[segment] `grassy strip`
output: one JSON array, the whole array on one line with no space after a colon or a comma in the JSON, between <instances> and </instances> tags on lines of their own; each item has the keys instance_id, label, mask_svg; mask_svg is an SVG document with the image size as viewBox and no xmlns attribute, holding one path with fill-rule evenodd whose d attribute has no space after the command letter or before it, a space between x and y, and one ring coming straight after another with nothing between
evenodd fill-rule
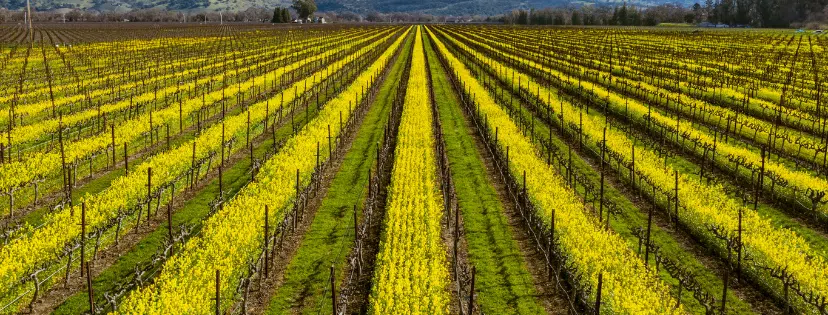
<instances>
[{"instance_id":1,"label":"grassy strip","mask_svg":"<svg viewBox=\"0 0 828 315\"><path fill-rule=\"evenodd\" d=\"M485 165L472 137L471 127L465 119L459 101L426 36L426 52L431 60L430 67L435 97L446 143L446 150L451 167L451 175L454 182L459 206L462 212L469 257L477 270L476 279L476 290L482 313L501 314L538 314L545 313L543 306L539 304L532 277L528 270L517 243L513 238L503 206L487 174Z\"/></svg>"},{"instance_id":2,"label":"grassy strip","mask_svg":"<svg viewBox=\"0 0 828 315\"><path fill-rule=\"evenodd\" d=\"M798 219L792 216L788 205L770 205L764 202L760 202L756 211L761 217L770 220L772 225L777 228L782 228L792 230L808 243L813 250L810 252L828 260L828 239L820 232L811 227L811 224ZM694 156L694 153L686 153L685 150L678 150L679 154L674 157L670 157L667 162L669 166L680 171L684 174L700 174L700 169L696 160L699 156ZM738 187L738 180L729 175L717 176L720 180L720 185L731 188ZM584 113L593 117L602 117L597 120L603 120L603 116L590 110L590 114ZM649 137L656 143L662 142L658 137ZM735 138L727 142L730 144L739 143ZM677 147L668 140L667 145L674 148ZM734 199L739 199L739 195L729 195ZM598 112L602 112L603 108L593 108ZM745 144L743 147L747 149L752 147ZM757 148L753 147L754 152L759 152ZM695 124L694 127L699 127L701 124ZM638 146L639 148L644 149L644 146ZM577 94L573 96L580 98ZM620 115L613 115L619 117L623 117ZM496 49L491 52L498 52Z\"/></svg>"},{"instance_id":3,"label":"grassy strip","mask_svg":"<svg viewBox=\"0 0 828 315\"><path fill-rule=\"evenodd\" d=\"M72 195L73 204L79 204L86 194L93 195L101 192L110 186L112 181L126 174L122 165L114 170L102 169L98 171L106 174L93 179L79 187L73 188ZM50 212L51 208L41 204L35 210L30 212L24 217L20 221L31 226L38 226L43 224L46 214ZM133 168L139 165L156 154L168 150L164 141L157 147L147 152L138 158L131 156L129 160L129 165ZM174 148L195 138L195 129L182 134L170 135L170 146ZM60 188L59 190L48 192L51 194L60 194ZM122 162L122 155L118 160Z\"/></svg>"},{"instance_id":4,"label":"grassy strip","mask_svg":"<svg viewBox=\"0 0 828 315\"><path fill-rule=\"evenodd\" d=\"M672 232L666 231L654 223L651 232L651 239L659 246L661 255L671 258L692 273L705 291L719 298L723 289L723 280L718 274L708 268L672 236ZM646 229L648 218L647 212L639 208L620 191L605 181L604 192L604 197L617 205L622 214L612 217L610 225L611 229L624 238L633 250L638 250L639 239L631 233L633 228L640 227ZM589 181L597 188L600 184L600 172L587 163L581 155L573 151L573 166L582 174L586 174ZM727 303L729 313L744 314L752 314L751 306L746 302L735 295L731 288L728 292ZM683 290L681 298L683 305L690 313L703 314L705 310L688 290ZM658 272L661 279L675 288L678 286L678 281L671 276L664 268ZM557 137L553 137L553 144L557 147L559 152L568 152L568 145ZM536 134L549 134L548 127L541 123L535 123ZM524 108L520 108L527 119L531 119L531 114ZM644 253L642 249L641 255L643 260ZM542 150L539 142L537 147ZM611 171L607 170L607 174L611 174ZM539 121L538 117L534 118Z\"/></svg>"},{"instance_id":5,"label":"grassy strip","mask_svg":"<svg viewBox=\"0 0 828 315\"><path fill-rule=\"evenodd\" d=\"M123 165L113 170L109 170L105 168L97 171L105 174L86 183L72 190L72 198L73 204L79 204L86 194L93 195L99 193L111 186L111 182L124 175L125 171ZM139 157L129 156L129 166L133 169L148 159L160 153L167 151L166 140L162 135L161 139L156 140L156 147L150 149L145 152ZM40 204L37 209L28 213L26 216L21 219L22 223L32 226L40 226L44 221L46 214L50 212L51 208ZM170 134L170 148L175 148L185 143L198 137L196 125L191 125L189 130L185 128L183 133ZM226 112L226 116L229 117L243 112L245 107L240 104L239 103ZM210 120L206 123L202 122L202 129L206 129L215 124L221 122L219 118ZM118 163L123 162L123 156L118 156ZM55 194L60 193L59 189L48 193ZM147 143L146 139L142 139L140 143L146 145Z\"/></svg>"},{"instance_id":6,"label":"grassy strip","mask_svg":"<svg viewBox=\"0 0 828 315\"><path fill-rule=\"evenodd\" d=\"M96 297L96 305L102 302L101 297L104 292L114 290L123 279L129 279L133 277L135 267L151 260L153 255L163 247L168 233L168 223L163 223L145 237L128 252L120 257L116 262L93 279L93 286ZM199 234L203 221L210 210L207 205L220 195L218 178L216 177L208 184L204 186L198 194L186 201L182 207L175 211L172 217L174 234L178 226L185 225L192 226L191 235ZM245 156L223 171L225 196L233 196L250 181L251 162L249 157ZM52 314L79 314L88 310L88 295L86 290L75 294L58 307ZM308 104L307 120L305 111L297 106L295 118L298 126L314 118L318 112L315 99ZM260 158L273 148L273 140L271 136L267 136L264 141L254 148L254 156ZM293 136L293 126L287 123L276 130L277 142ZM241 153L248 152L245 148ZM325 100L319 99L323 104Z\"/></svg>"},{"instance_id":7,"label":"grassy strip","mask_svg":"<svg viewBox=\"0 0 828 315\"><path fill-rule=\"evenodd\" d=\"M33 200L33 190L24 189L15 194L16 210L29 205ZM56 178L49 178L45 183L41 183L40 193L58 193L62 186L62 179ZM151 140L143 136L130 141L129 149L130 155L143 150L152 145ZM104 165L108 165L111 158L108 154L100 154L100 157L94 158L93 165L97 172L108 172ZM159 108L146 106L141 111L136 111L135 115L144 115L163 110L175 105L170 104ZM30 218L27 216L23 221L30 222L41 223L44 209L37 209L32 212L39 212ZM242 104L238 102L239 98L231 98L226 108L234 108L232 112L241 112ZM255 95L255 85L254 88L239 92L240 98L247 102ZM218 106L219 102L215 102L204 107L210 109L206 112L212 117L220 113ZM87 170L88 160L84 162L82 158L77 167L77 175L83 177L82 173ZM81 199L84 192L73 188L72 197L73 201L77 201ZM147 151L148 153L155 154L163 151L167 149L162 145ZM122 163L122 147L117 147L115 154L118 161ZM193 129L185 132L195 132L197 124L191 119L187 128ZM64 135L69 141L79 141L81 135L72 135L68 136ZM117 176L109 179L106 183L102 183L97 190L92 192L99 192L109 184L108 181L114 180ZM133 160L132 155L130 158L130 164L137 166L144 158L140 160ZM163 143L163 131L158 134L158 138L155 143ZM202 129L208 128L216 121L214 120L202 125ZM94 133L91 136L98 136L108 134L105 129L102 134ZM176 143L182 143L196 137L192 136ZM2 213L2 206L7 206L7 203L0 203L0 213ZM231 80L227 82L231 85L239 82ZM177 133L170 137L177 137L181 134ZM188 101L196 97L188 97ZM48 141L48 139L44 139L41 141ZM128 120L135 119L136 116ZM192 113L199 112L197 110Z\"/></svg>"},{"instance_id":8,"label":"grassy strip","mask_svg":"<svg viewBox=\"0 0 828 315\"><path fill-rule=\"evenodd\" d=\"M364 199L367 192L368 172L376 158L377 145L381 138L403 69L410 53L411 39L407 39L402 52L382 86L373 105L368 112L350 149L344 158L339 170L333 179L327 194L303 239L300 247L286 269L284 281L271 298L266 314L283 314L299 312L308 314L317 313L321 310L328 311L331 307L329 284L329 269L331 265L337 265L338 274L336 279L342 279L344 273L345 259L354 238L352 216L353 206L357 205L358 216L361 213Z\"/></svg>"},{"instance_id":9,"label":"grassy strip","mask_svg":"<svg viewBox=\"0 0 828 315\"><path fill-rule=\"evenodd\" d=\"M723 281L718 275L704 265L691 253L686 250L670 233L653 223L651 237L654 243L658 245L663 256L668 257L680 263L682 267L693 273L696 279L705 291L719 298L723 288ZM634 203L621 192L605 181L605 198L615 203L621 211L621 215L613 216L610 226L616 233L623 237L634 251L638 250L638 238L632 234L632 229L636 227L647 227L647 212L636 207ZM537 138L547 138L549 134L549 127L543 123L539 117L534 117L528 109L515 102L513 105L505 104L500 105L512 109L513 120L531 121L535 119L534 132ZM574 167L582 174L587 175L587 179L597 188L600 184L600 173L573 150L572 162ZM746 314L753 313L750 305L735 295L733 290L729 290L727 301L729 313ZM682 304L690 313L699 314L705 313L704 309L687 290L682 290ZM662 268L658 271L661 279L675 288L679 283L674 279ZM568 153L568 145L558 137L553 137L552 142L558 148L558 152ZM540 153L545 151L539 141L534 141ZM508 99L512 91L504 90L504 96ZM591 110L590 115L599 115Z\"/></svg>"}]
</instances>

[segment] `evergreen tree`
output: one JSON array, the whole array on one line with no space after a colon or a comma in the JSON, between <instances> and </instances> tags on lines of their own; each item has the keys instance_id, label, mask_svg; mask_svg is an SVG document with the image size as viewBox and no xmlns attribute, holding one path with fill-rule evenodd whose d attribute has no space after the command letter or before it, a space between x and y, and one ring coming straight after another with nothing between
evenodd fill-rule
<instances>
[{"instance_id":1,"label":"evergreen tree","mask_svg":"<svg viewBox=\"0 0 828 315\"><path fill-rule=\"evenodd\" d=\"M701 5L698 2L694 4L692 8L695 22L699 22L702 21L703 13L703 9Z\"/></svg>"},{"instance_id":2,"label":"evergreen tree","mask_svg":"<svg viewBox=\"0 0 828 315\"><path fill-rule=\"evenodd\" d=\"M719 10L720 3L716 0L716 2L711 6L709 11L708 14L708 20L710 23L717 24L720 22L720 8Z\"/></svg>"},{"instance_id":3,"label":"evergreen tree","mask_svg":"<svg viewBox=\"0 0 828 315\"><path fill-rule=\"evenodd\" d=\"M620 10L619 8L618 15L618 19L619 25L629 25L628 12L628 11L627 7L625 2Z\"/></svg>"},{"instance_id":4,"label":"evergreen tree","mask_svg":"<svg viewBox=\"0 0 828 315\"><path fill-rule=\"evenodd\" d=\"M274 9L273 16L271 20L271 23L283 23L282 18L281 11L282 10L278 7Z\"/></svg>"},{"instance_id":5,"label":"evergreen tree","mask_svg":"<svg viewBox=\"0 0 828 315\"><path fill-rule=\"evenodd\" d=\"M291 22L291 18L290 13L288 8L283 8L281 13L282 15L283 24L284 23L289 23Z\"/></svg>"},{"instance_id":6,"label":"evergreen tree","mask_svg":"<svg viewBox=\"0 0 828 315\"><path fill-rule=\"evenodd\" d=\"M554 25L564 25L565 23L564 17L561 15L556 15L554 18Z\"/></svg>"},{"instance_id":7,"label":"evergreen tree","mask_svg":"<svg viewBox=\"0 0 828 315\"><path fill-rule=\"evenodd\" d=\"M573 11L572 13L571 20L571 24L574 25L582 25L580 14L578 11Z\"/></svg>"}]
</instances>

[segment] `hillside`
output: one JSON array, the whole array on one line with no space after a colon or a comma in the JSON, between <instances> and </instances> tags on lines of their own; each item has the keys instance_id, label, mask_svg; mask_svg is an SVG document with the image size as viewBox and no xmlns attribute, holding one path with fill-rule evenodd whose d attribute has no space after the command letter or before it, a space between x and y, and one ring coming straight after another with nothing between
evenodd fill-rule
<instances>
[{"instance_id":1,"label":"hillside","mask_svg":"<svg viewBox=\"0 0 828 315\"><path fill-rule=\"evenodd\" d=\"M458 15L465 14L497 14L520 8L537 8L592 4L613 6L622 4L623 0L530 0L520 1L498 0L432 0L416 1L394 0L317 0L319 11L351 11L361 13L366 13L371 11L388 12L408 12L417 11L433 14ZM290 0L34 0L33 5L39 10L49 10L63 8L93 9L103 11L122 11L135 9L156 8L175 10L202 11L216 11L220 10L239 11L252 7L262 7L269 8L289 5ZM692 5L693 0L626 0L628 4L647 6L678 2L685 5ZM25 0L0 0L0 7L16 10L25 6Z\"/></svg>"}]
</instances>

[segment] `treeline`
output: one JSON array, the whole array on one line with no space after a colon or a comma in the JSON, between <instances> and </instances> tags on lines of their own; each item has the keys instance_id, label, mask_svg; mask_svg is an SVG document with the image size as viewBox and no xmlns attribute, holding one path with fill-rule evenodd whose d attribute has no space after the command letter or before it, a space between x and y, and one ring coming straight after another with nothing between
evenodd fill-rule
<instances>
[{"instance_id":1,"label":"treeline","mask_svg":"<svg viewBox=\"0 0 828 315\"><path fill-rule=\"evenodd\" d=\"M716 25L762 27L795 27L808 26L812 28L823 27L828 21L828 0L706 0L704 4L697 3L690 7L670 4L641 8L625 4L615 7L597 6L587 6L579 8L548 8L537 10L516 10L502 16L499 20L508 24L547 25L607 25L630 26L653 26L663 23L702 23L706 22Z\"/></svg>"},{"instance_id":2,"label":"treeline","mask_svg":"<svg viewBox=\"0 0 828 315\"><path fill-rule=\"evenodd\" d=\"M616 8L606 6L574 8L548 8L537 10L517 10L505 15L500 19L505 23L511 24L546 25L608 25L631 26L653 26L662 23L691 23L695 21L696 17L689 8L684 7L673 4L668 4L646 8L638 8L624 4Z\"/></svg>"},{"instance_id":3,"label":"treeline","mask_svg":"<svg viewBox=\"0 0 828 315\"><path fill-rule=\"evenodd\" d=\"M191 13L158 9L140 9L127 12L113 12L90 10L66 9L47 11L33 11L33 22L121 22L125 21L134 22L166 22L209 23L222 21L229 22L291 23L294 18L301 17L294 9L281 7L276 9L252 8L239 12L226 11L218 12L203 12ZM390 23L432 23L480 22L493 21L493 18L484 16L441 16L419 13L388 13L370 12L364 15L347 11L342 12L314 12L312 16L325 18L326 22L367 22ZM22 23L24 19L24 11L0 8L0 23ZM276 15L278 10L278 19Z\"/></svg>"},{"instance_id":4,"label":"treeline","mask_svg":"<svg viewBox=\"0 0 828 315\"><path fill-rule=\"evenodd\" d=\"M238 12L206 12L190 13L179 11L171 11L154 8L152 9L140 9L127 12L102 12L93 10L66 9L47 11L32 11L33 22L122 22L126 21L135 22L175 22L180 23L227 22L270 22L272 15L272 11L262 8L251 8ZM20 10L14 11L0 8L0 23L22 23L24 19L24 11Z\"/></svg>"},{"instance_id":5,"label":"treeline","mask_svg":"<svg viewBox=\"0 0 828 315\"><path fill-rule=\"evenodd\" d=\"M209 22L222 20L226 22L252 22L289 23L296 17L303 18L312 14L329 22L359 22L460 23L479 22L533 25L595 25L618 26L653 26L663 23L709 23L716 25L762 27L791 27L828 28L828 0L705 0L690 7L668 4L650 7L637 7L625 4L616 7L604 6L585 6L578 8L552 8L525 10L517 10L498 16L469 15L457 16L434 15L415 12L382 13L374 11L363 15L348 11L315 13L315 4L308 0L298 0L289 8L278 7L274 10L257 7L252 7L243 11L203 12L191 13L154 8L133 10L128 12L112 12L91 10L65 9L33 12L33 22L119 22L123 21L140 22ZM25 19L23 10L10 10L0 7L0 23L21 22Z\"/></svg>"},{"instance_id":6,"label":"treeline","mask_svg":"<svg viewBox=\"0 0 828 315\"><path fill-rule=\"evenodd\" d=\"M698 4L694 5L694 9L705 14L710 23L721 23L729 25L749 25L757 27L777 27L800 26L810 24L817 24L828 22L828 0L708 0L702 5Z\"/></svg>"}]
</instances>

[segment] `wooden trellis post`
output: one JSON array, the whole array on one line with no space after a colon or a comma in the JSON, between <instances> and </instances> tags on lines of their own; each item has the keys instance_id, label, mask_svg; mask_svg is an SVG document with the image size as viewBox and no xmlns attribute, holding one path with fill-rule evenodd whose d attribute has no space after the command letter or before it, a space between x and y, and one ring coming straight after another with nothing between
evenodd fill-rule
<instances>
[{"instance_id":1,"label":"wooden trellis post","mask_svg":"<svg viewBox=\"0 0 828 315\"><path fill-rule=\"evenodd\" d=\"M220 288L220 270L216 269L215 278L215 315L221 315Z\"/></svg>"},{"instance_id":2,"label":"wooden trellis post","mask_svg":"<svg viewBox=\"0 0 828 315\"><path fill-rule=\"evenodd\" d=\"M191 173L192 175L190 178L190 189L192 189L194 185L195 181L196 176L197 178L198 172L196 169L196 143L194 140L192 148Z\"/></svg>"},{"instance_id":3,"label":"wooden trellis post","mask_svg":"<svg viewBox=\"0 0 828 315\"><path fill-rule=\"evenodd\" d=\"M726 314L726 310L727 292L728 290L730 269L729 265L724 267L725 271L723 286L722 299L721 309L721 313L722 315Z\"/></svg>"},{"instance_id":4,"label":"wooden trellis post","mask_svg":"<svg viewBox=\"0 0 828 315\"><path fill-rule=\"evenodd\" d=\"M459 280L459 276L457 270L458 258L459 238L460 234L459 225L459 211L455 208L454 228L453 251L453 256L455 269L454 271L455 281Z\"/></svg>"},{"instance_id":5,"label":"wooden trellis post","mask_svg":"<svg viewBox=\"0 0 828 315\"><path fill-rule=\"evenodd\" d=\"M470 315L473 313L474 305L474 299L476 271L476 267L472 265L471 280L470 289L469 293L468 310L467 314Z\"/></svg>"},{"instance_id":6,"label":"wooden trellis post","mask_svg":"<svg viewBox=\"0 0 828 315\"><path fill-rule=\"evenodd\" d=\"M599 212L599 223L602 217L604 205L604 191L605 173L604 169L606 140L606 127L604 127L603 132L603 138L601 148L600 172L600 189Z\"/></svg>"},{"instance_id":7,"label":"wooden trellis post","mask_svg":"<svg viewBox=\"0 0 828 315\"><path fill-rule=\"evenodd\" d=\"M94 293L92 285L92 280L90 266L89 262L86 262L85 266L86 266L87 281L87 285L89 301L90 313L95 314L96 310L95 311L94 297Z\"/></svg>"},{"instance_id":8,"label":"wooden trellis post","mask_svg":"<svg viewBox=\"0 0 828 315\"><path fill-rule=\"evenodd\" d=\"M129 175L128 153L128 145L125 141L124 146L124 158L125 166L124 171L125 169L125 175Z\"/></svg>"},{"instance_id":9,"label":"wooden trellis post","mask_svg":"<svg viewBox=\"0 0 828 315\"><path fill-rule=\"evenodd\" d=\"M335 315L337 314L337 301L336 297L335 280L335 269L333 263L330 268L330 282L331 288L332 310L332 314Z\"/></svg>"},{"instance_id":10,"label":"wooden trellis post","mask_svg":"<svg viewBox=\"0 0 828 315\"><path fill-rule=\"evenodd\" d=\"M115 132L114 124L112 124L110 130L111 128L111 132L112 152L112 167L113 171L115 169L116 161L116 153Z\"/></svg>"},{"instance_id":11,"label":"wooden trellis post","mask_svg":"<svg viewBox=\"0 0 828 315\"><path fill-rule=\"evenodd\" d=\"M170 251L170 255L174 254L173 253L174 245L173 231L172 218L171 211L172 213L172 206L173 200L171 199L169 203L167 205L167 210L168 232L168 236L170 240L171 244Z\"/></svg>"},{"instance_id":12,"label":"wooden trellis post","mask_svg":"<svg viewBox=\"0 0 828 315\"><path fill-rule=\"evenodd\" d=\"M62 136L63 132L62 115L61 116L59 128L59 142L61 154L61 161L63 177L63 181L66 200L71 204L71 187L69 184L69 174L66 169L66 165L65 150ZM9 160L11 163L12 156L11 145L9 148ZM12 141L9 141L10 146Z\"/></svg>"},{"instance_id":13,"label":"wooden trellis post","mask_svg":"<svg viewBox=\"0 0 828 315\"><path fill-rule=\"evenodd\" d=\"M298 216L297 216L300 205L299 199L300 197L300 171L298 168L296 171L296 180L295 185L296 193L294 217L293 224L293 230L295 230L297 226L297 224Z\"/></svg>"},{"instance_id":14,"label":"wooden trellis post","mask_svg":"<svg viewBox=\"0 0 828 315\"><path fill-rule=\"evenodd\" d=\"M552 260L555 238L555 209L553 208L551 213L550 228L550 234L547 248L548 256L548 262L549 270L548 275L550 282L553 275Z\"/></svg>"},{"instance_id":15,"label":"wooden trellis post","mask_svg":"<svg viewBox=\"0 0 828 315\"><path fill-rule=\"evenodd\" d=\"M598 282L596 296L595 313L596 315L600 315L601 300L602 296L603 275L602 273L599 273L598 278Z\"/></svg>"},{"instance_id":16,"label":"wooden trellis post","mask_svg":"<svg viewBox=\"0 0 828 315\"><path fill-rule=\"evenodd\" d=\"M759 195L762 191L764 186L763 187L765 172L766 147L765 149L764 145L761 149L761 166L758 180L758 184L757 195L754 199L754 209L755 211L758 207L758 203ZM826 150L826 155L828 155L828 150Z\"/></svg>"},{"instance_id":17,"label":"wooden trellis post","mask_svg":"<svg viewBox=\"0 0 828 315\"><path fill-rule=\"evenodd\" d=\"M81 253L80 256L81 266L80 275L83 276L84 272L83 266L85 257L85 250L86 228L86 206L85 202L82 202L81 221L81 230L80 243L81 241L80 249Z\"/></svg>"},{"instance_id":18,"label":"wooden trellis post","mask_svg":"<svg viewBox=\"0 0 828 315\"><path fill-rule=\"evenodd\" d=\"M147 226L150 226L151 211L152 193L151 178L152 180L152 168L148 166L147 173Z\"/></svg>"},{"instance_id":19,"label":"wooden trellis post","mask_svg":"<svg viewBox=\"0 0 828 315\"><path fill-rule=\"evenodd\" d=\"M268 205L265 205L264 210L264 277L267 278L269 273L269 209Z\"/></svg>"},{"instance_id":20,"label":"wooden trellis post","mask_svg":"<svg viewBox=\"0 0 828 315\"><path fill-rule=\"evenodd\" d=\"M183 108L182 99L179 95L179 133L183 132Z\"/></svg>"},{"instance_id":21,"label":"wooden trellis post","mask_svg":"<svg viewBox=\"0 0 828 315\"><path fill-rule=\"evenodd\" d=\"M651 236L652 221L653 215L653 207L650 207L648 213L648 221L646 235L645 250L645 266L648 266L650 249L649 247ZM655 199L655 194L654 197Z\"/></svg>"},{"instance_id":22,"label":"wooden trellis post","mask_svg":"<svg viewBox=\"0 0 828 315\"><path fill-rule=\"evenodd\" d=\"M355 241L357 240L358 236L358 227L357 210L357 206L358 205L354 204L353 208L354 236Z\"/></svg>"}]
</instances>

